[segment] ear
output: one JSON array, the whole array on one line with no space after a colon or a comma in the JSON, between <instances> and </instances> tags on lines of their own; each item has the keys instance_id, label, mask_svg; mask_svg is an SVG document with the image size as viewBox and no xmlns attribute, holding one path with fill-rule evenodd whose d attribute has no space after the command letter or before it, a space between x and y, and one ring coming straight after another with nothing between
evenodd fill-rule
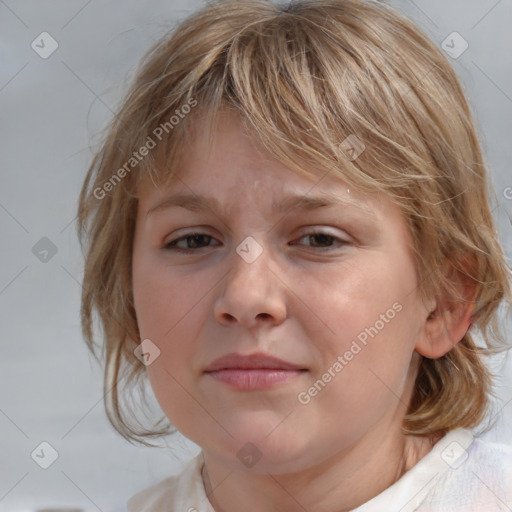
<instances>
[{"instance_id":1,"label":"ear","mask_svg":"<svg viewBox=\"0 0 512 512\"><path fill-rule=\"evenodd\" d=\"M464 337L472 322L472 316L475 306L476 283L467 276L451 267L452 280L460 297L454 298L445 292L431 304L431 308L426 313L426 317L415 347L416 351L423 356L432 359L436 359L446 354ZM449 265L445 265L446 272Z\"/></svg>"}]
</instances>

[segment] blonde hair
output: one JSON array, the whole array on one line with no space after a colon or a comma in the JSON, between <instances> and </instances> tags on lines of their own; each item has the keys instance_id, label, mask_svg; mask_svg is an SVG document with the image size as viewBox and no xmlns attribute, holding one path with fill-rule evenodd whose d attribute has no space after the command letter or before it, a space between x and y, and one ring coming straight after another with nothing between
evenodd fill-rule
<instances>
[{"instance_id":1,"label":"blonde hair","mask_svg":"<svg viewBox=\"0 0 512 512\"><path fill-rule=\"evenodd\" d=\"M371 0L306 0L280 7L268 1L236 0L211 3L187 18L149 50L88 171L79 199L78 232L82 248L86 247L81 316L84 337L96 358L93 313L99 314L104 342L99 344L106 359L104 381L106 413L113 426L124 438L152 447L147 441L173 432L170 425L145 431L130 422L120 403L126 389L119 386L123 376L132 390L145 374L145 368L133 353L140 341L132 295L131 257L139 183L146 177L159 184L168 184L177 174L181 152L186 151L194 123L207 123L214 128L218 113L225 107L236 110L273 156L298 173L309 176L308 168L335 173L352 187L363 192L381 192L402 209L413 239L421 295L425 300L447 291L454 301L460 301L454 282L456 275L463 275L477 286L471 328L451 351L436 360L422 357L413 394L402 428L406 434L429 435L443 433L458 427L476 427L486 416L493 377L480 356L506 348L498 323L498 307L504 297L510 304L510 273L498 239L487 197L492 191L468 104L450 62L415 24L385 4ZM347 158L345 139L354 135L366 148L356 159ZM156 141L164 126L165 137L137 163L130 160L137 149ZM473 329L479 329L484 347L478 347L474 339ZM170 120L179 114L179 123Z\"/></svg>"}]
</instances>

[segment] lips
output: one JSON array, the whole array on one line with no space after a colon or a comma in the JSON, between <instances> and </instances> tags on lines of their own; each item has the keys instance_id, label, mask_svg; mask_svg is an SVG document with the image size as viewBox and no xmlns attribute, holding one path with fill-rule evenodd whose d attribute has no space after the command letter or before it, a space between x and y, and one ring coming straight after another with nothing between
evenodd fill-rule
<instances>
[{"instance_id":1,"label":"lips","mask_svg":"<svg viewBox=\"0 0 512 512\"><path fill-rule=\"evenodd\" d=\"M238 391L262 391L282 385L303 375L307 370L299 365L262 353L258 353L247 355L232 353L217 359L206 368L204 372L207 378L211 378L220 383Z\"/></svg>"},{"instance_id":2,"label":"lips","mask_svg":"<svg viewBox=\"0 0 512 512\"><path fill-rule=\"evenodd\" d=\"M211 372L228 369L246 369L244 370L267 369L288 371L307 370L303 367L263 353L257 353L246 355L232 353L215 360L204 370L206 373Z\"/></svg>"}]
</instances>

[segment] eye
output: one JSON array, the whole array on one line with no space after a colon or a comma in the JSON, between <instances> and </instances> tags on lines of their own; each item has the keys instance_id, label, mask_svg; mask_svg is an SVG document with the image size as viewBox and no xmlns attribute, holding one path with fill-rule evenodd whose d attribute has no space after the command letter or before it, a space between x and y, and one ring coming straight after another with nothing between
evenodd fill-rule
<instances>
[{"instance_id":1,"label":"eye","mask_svg":"<svg viewBox=\"0 0 512 512\"><path fill-rule=\"evenodd\" d=\"M187 253L210 246L210 242L215 239L210 235L203 233L191 233L171 241L164 245L162 249ZM335 249L350 243L329 233L320 231L315 231L302 236L297 240L307 239L311 247L327 251Z\"/></svg>"},{"instance_id":2,"label":"eye","mask_svg":"<svg viewBox=\"0 0 512 512\"><path fill-rule=\"evenodd\" d=\"M181 252L190 252L204 247L208 247L210 241L214 240L212 236L202 233L191 233L191 234L181 237L171 241L164 245L163 249L170 250L175 250Z\"/></svg>"},{"instance_id":3,"label":"eye","mask_svg":"<svg viewBox=\"0 0 512 512\"><path fill-rule=\"evenodd\" d=\"M311 247L322 249L328 251L348 244L348 242L332 235L332 234L320 231L315 231L304 235L298 239L299 241L305 239L312 243Z\"/></svg>"}]
</instances>

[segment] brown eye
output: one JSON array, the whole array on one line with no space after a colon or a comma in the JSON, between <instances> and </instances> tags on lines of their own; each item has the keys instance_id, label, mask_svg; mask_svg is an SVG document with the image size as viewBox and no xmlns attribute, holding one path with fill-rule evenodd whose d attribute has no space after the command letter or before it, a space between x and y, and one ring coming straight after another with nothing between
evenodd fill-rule
<instances>
[{"instance_id":1,"label":"brown eye","mask_svg":"<svg viewBox=\"0 0 512 512\"><path fill-rule=\"evenodd\" d=\"M335 240L335 237L332 236L324 233L316 233L318 234L313 234L307 235L309 239L313 246L318 246L318 244L323 247L327 245L330 247Z\"/></svg>"},{"instance_id":2,"label":"brown eye","mask_svg":"<svg viewBox=\"0 0 512 512\"><path fill-rule=\"evenodd\" d=\"M310 247L328 250L346 245L348 244L348 242L328 233L322 232L313 232L304 235L298 239L300 240L307 239Z\"/></svg>"},{"instance_id":3,"label":"brown eye","mask_svg":"<svg viewBox=\"0 0 512 512\"><path fill-rule=\"evenodd\" d=\"M209 243L213 240L213 237L209 235L200 233L193 233L188 235L181 237L171 241L164 246L164 249L172 250L185 251L190 251L204 247L208 247Z\"/></svg>"}]
</instances>

